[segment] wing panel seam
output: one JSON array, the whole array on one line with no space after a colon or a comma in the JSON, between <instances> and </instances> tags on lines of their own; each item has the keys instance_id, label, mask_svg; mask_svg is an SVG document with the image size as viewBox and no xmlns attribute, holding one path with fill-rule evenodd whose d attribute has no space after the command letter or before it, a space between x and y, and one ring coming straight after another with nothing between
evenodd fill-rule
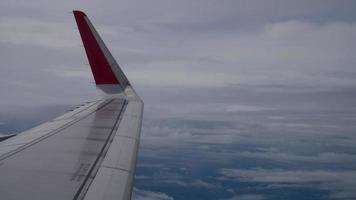
<instances>
[{"instance_id":1,"label":"wing panel seam","mask_svg":"<svg viewBox=\"0 0 356 200\"><path fill-rule=\"evenodd\" d=\"M118 122L120 121L124 111L125 110L127 105L127 101L125 99L124 102L119 114L114 124L106 141L89 171L83 182L79 188L73 199L74 200L83 199L91 184L94 178L90 181L89 180L91 177L95 177L100 167L103 160L104 156L107 152L112 141L115 135L117 130L120 123Z\"/></svg>"},{"instance_id":2,"label":"wing panel seam","mask_svg":"<svg viewBox=\"0 0 356 200\"><path fill-rule=\"evenodd\" d=\"M69 122L54 130L36 139L14 150L0 156L0 161L4 161L3 160L12 156L34 145L54 135L55 135L65 129L82 120L86 118L95 112L99 110L113 101L115 99L112 99L106 103L95 110L80 118Z\"/></svg>"}]
</instances>

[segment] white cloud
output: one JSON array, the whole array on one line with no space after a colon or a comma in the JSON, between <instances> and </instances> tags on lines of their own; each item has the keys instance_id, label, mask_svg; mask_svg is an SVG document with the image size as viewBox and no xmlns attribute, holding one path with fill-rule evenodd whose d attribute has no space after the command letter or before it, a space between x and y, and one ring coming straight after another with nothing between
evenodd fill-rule
<instances>
[{"instance_id":1,"label":"white cloud","mask_svg":"<svg viewBox=\"0 0 356 200\"><path fill-rule=\"evenodd\" d=\"M354 187L356 184L356 171L346 170L335 171L327 170L295 170L273 169L221 169L221 175L222 175L221 179L231 179L244 182L257 182L271 184L276 187L282 186L284 184L297 184L301 187L308 187L312 186L316 187L320 189L329 190L331 193L331 197L346 198L356 198L356 193ZM274 184L280 184L279 186Z\"/></svg>"},{"instance_id":2,"label":"white cloud","mask_svg":"<svg viewBox=\"0 0 356 200\"><path fill-rule=\"evenodd\" d=\"M139 190L141 189L134 188L133 193L133 200L174 200L174 198L169 196L166 194L160 192L156 192L144 190Z\"/></svg>"},{"instance_id":3,"label":"white cloud","mask_svg":"<svg viewBox=\"0 0 356 200\"><path fill-rule=\"evenodd\" d=\"M209 189L216 189L221 188L221 185L216 183L211 183L198 179L194 180L180 179L180 177L175 177L175 178L170 176L168 177L163 176L159 176L160 182L164 184L171 184L183 187L187 187L192 188L190 187ZM162 179L164 180L161 180Z\"/></svg>"},{"instance_id":4,"label":"white cloud","mask_svg":"<svg viewBox=\"0 0 356 200\"><path fill-rule=\"evenodd\" d=\"M241 152L236 152L235 155L238 156L246 157L250 158L263 159L279 161L288 162L299 162L320 163L351 163L355 161L355 155L353 154L340 153L330 152L325 152L319 153L315 155L297 155L293 153L289 152L272 151L262 152L252 152L245 151Z\"/></svg>"}]
</instances>

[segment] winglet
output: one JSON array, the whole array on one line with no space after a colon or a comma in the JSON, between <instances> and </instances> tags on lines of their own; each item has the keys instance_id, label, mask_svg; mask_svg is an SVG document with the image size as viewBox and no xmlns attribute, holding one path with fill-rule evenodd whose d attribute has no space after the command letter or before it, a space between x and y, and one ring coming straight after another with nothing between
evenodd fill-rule
<instances>
[{"instance_id":1,"label":"winglet","mask_svg":"<svg viewBox=\"0 0 356 200\"><path fill-rule=\"evenodd\" d=\"M130 83L113 57L110 52L84 12L78 10L74 10L73 13L83 42L87 57L89 61L94 78L97 85L119 85L123 91Z\"/></svg>"}]
</instances>

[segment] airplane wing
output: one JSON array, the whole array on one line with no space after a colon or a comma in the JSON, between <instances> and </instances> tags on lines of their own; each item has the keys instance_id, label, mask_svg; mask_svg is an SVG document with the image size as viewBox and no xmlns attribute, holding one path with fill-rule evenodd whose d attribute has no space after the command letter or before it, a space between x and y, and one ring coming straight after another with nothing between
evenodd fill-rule
<instances>
[{"instance_id":1,"label":"airplane wing","mask_svg":"<svg viewBox=\"0 0 356 200\"><path fill-rule=\"evenodd\" d=\"M96 200L126 200L131 198L133 179L138 148L143 110L143 103L131 86L128 80L96 31L86 15L80 11L73 11L87 55L100 97L97 101L87 103L72 111L6 140L0 143L0 199L5 200L33 199L40 200L65 200L73 199Z\"/></svg>"}]
</instances>

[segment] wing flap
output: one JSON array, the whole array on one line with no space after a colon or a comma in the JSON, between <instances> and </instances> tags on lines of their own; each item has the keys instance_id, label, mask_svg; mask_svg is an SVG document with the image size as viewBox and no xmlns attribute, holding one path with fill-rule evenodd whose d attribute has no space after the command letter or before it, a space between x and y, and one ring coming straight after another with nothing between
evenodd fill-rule
<instances>
[{"instance_id":1,"label":"wing flap","mask_svg":"<svg viewBox=\"0 0 356 200\"><path fill-rule=\"evenodd\" d=\"M131 190L128 186L132 184L133 177L132 173L112 168L101 167L103 168L100 168L96 178L94 180L85 197L85 200L127 200L131 198Z\"/></svg>"},{"instance_id":2,"label":"wing flap","mask_svg":"<svg viewBox=\"0 0 356 200\"><path fill-rule=\"evenodd\" d=\"M85 200L100 199L110 200L119 199L127 200L131 198L132 185L138 150L140 132L142 123L143 103L138 101L129 101L119 127L110 146L109 150L96 176L85 197Z\"/></svg>"},{"instance_id":3,"label":"wing flap","mask_svg":"<svg viewBox=\"0 0 356 200\"><path fill-rule=\"evenodd\" d=\"M133 167L133 162L134 158L136 155L135 148L136 150L138 144L137 140L131 138L121 137L115 137L103 163L102 162L103 167L107 167L120 169L126 171L132 171Z\"/></svg>"}]
</instances>

